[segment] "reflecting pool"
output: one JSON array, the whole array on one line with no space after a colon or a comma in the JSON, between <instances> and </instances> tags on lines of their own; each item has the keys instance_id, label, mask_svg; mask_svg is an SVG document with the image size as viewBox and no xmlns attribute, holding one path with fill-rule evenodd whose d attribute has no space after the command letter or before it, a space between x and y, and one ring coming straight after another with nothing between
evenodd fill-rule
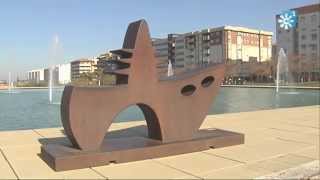
<instances>
[{"instance_id":1,"label":"reflecting pool","mask_svg":"<svg viewBox=\"0 0 320 180\"><path fill-rule=\"evenodd\" d=\"M16 90L10 94L8 91L0 90L0 130L12 130L23 129L44 128L61 126L60 117L60 100L63 89L55 89L53 93L53 103L49 105L48 96L48 91L44 89L32 90ZM286 107L316 105L320 104L320 90L298 89L281 89L280 93L277 94L273 88L240 88L222 87L210 109L209 114L215 114L250 111ZM135 120L144 119L143 115L137 106L132 106L121 112L115 120L115 122Z\"/></svg>"}]
</instances>

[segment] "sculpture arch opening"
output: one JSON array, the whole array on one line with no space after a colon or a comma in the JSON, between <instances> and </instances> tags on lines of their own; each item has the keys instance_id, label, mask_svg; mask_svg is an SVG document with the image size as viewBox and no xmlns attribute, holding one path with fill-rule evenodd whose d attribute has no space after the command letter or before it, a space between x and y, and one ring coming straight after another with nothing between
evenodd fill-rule
<instances>
[{"instance_id":1,"label":"sculpture arch opening","mask_svg":"<svg viewBox=\"0 0 320 180\"><path fill-rule=\"evenodd\" d=\"M143 103L135 103L137 104L132 104L126 107L120 111L118 113L114 120L116 122L130 121L141 120L145 119L147 126L147 130L146 134L149 138L158 140L162 140L162 135L159 120L155 112L150 106ZM122 131L126 131L125 129Z\"/></svg>"}]
</instances>

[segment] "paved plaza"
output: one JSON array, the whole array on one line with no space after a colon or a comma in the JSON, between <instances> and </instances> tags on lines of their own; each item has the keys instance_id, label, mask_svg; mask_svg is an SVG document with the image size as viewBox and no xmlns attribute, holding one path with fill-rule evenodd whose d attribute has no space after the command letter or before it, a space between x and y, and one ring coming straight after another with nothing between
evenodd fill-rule
<instances>
[{"instance_id":1,"label":"paved plaza","mask_svg":"<svg viewBox=\"0 0 320 180\"><path fill-rule=\"evenodd\" d=\"M245 144L241 145L186 154L155 159L119 164L76 170L57 172L53 171L39 156L41 143L45 143L47 138L66 139L62 128L36 129L31 130L11 131L6 131L0 132L0 147L1 151L0 160L0 177L4 179L34 179L38 178L45 179L64 179L68 178L75 179L126 179L130 178L139 179L161 178L162 179L178 179L185 178L189 179L254 178L261 177L305 165L305 164L318 162L319 158L319 124L320 106L307 106L303 107L287 108L269 110L213 115L208 116L202 126L202 128L213 128L229 130L245 134ZM125 136L140 135L146 135L145 121L133 121L135 122L114 123L111 128L114 133L112 135L121 135ZM122 130L129 127L129 131Z\"/></svg>"}]
</instances>

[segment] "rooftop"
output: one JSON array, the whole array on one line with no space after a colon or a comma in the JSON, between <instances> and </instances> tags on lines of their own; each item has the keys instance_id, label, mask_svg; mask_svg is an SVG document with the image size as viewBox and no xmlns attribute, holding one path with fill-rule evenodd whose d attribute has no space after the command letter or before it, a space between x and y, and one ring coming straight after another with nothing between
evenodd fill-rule
<instances>
[{"instance_id":1,"label":"rooftop","mask_svg":"<svg viewBox=\"0 0 320 180\"><path fill-rule=\"evenodd\" d=\"M94 62L94 60L88 59L82 58L84 59L78 59L71 62L71 63L75 63L88 62Z\"/></svg>"},{"instance_id":2,"label":"rooftop","mask_svg":"<svg viewBox=\"0 0 320 180\"><path fill-rule=\"evenodd\" d=\"M273 32L261 30L260 29L246 28L248 27L234 26L227 25L223 26L215 28L211 28L202 30L202 32L212 32L222 30L227 30L241 32L247 33L258 34L272 36L273 34Z\"/></svg>"},{"instance_id":3,"label":"rooftop","mask_svg":"<svg viewBox=\"0 0 320 180\"><path fill-rule=\"evenodd\" d=\"M316 4L313 4L299 7L290 9L292 10L296 10L298 12L298 16L300 14L306 14L316 12L320 12L320 3ZM281 15L279 14L277 14L276 17L277 18Z\"/></svg>"},{"instance_id":4,"label":"rooftop","mask_svg":"<svg viewBox=\"0 0 320 180\"><path fill-rule=\"evenodd\" d=\"M179 178L197 179L206 178L210 179L233 178L251 178L260 177L291 168L303 166L307 163L319 162L319 110L320 106L306 106L304 107L288 108L216 115L207 116L207 117L201 128L219 128L237 132L241 132L245 134L245 144L218 149L212 149L205 151L147 160L120 164L113 164L106 166L94 167L83 169L69 171L55 172L43 161L39 157L41 142L47 138L58 138L66 140L62 128L38 129L15 131L8 131L0 132L0 177L6 179L33 179L37 178L48 179L64 179L68 178L77 179L141 179L160 178L164 179ZM141 128L145 123L144 121L133 121L135 122L115 123L112 124L112 131L120 133L125 136L146 133L145 129ZM130 131L121 131L126 128L130 128Z\"/></svg>"},{"instance_id":5,"label":"rooftop","mask_svg":"<svg viewBox=\"0 0 320 180\"><path fill-rule=\"evenodd\" d=\"M300 7L296 8L293 9L297 11L298 11L299 14L305 14L315 12L320 12L320 3L316 4L314 4Z\"/></svg>"},{"instance_id":6,"label":"rooftop","mask_svg":"<svg viewBox=\"0 0 320 180\"><path fill-rule=\"evenodd\" d=\"M189 36L200 33L201 32L203 33L208 32L212 32L224 30L227 30L241 32L255 34L259 34L263 35L272 36L273 34L273 32L261 30L262 29L256 29L244 27L238 26L234 26L226 25L224 26L212 28L203 29L199 31L193 31L185 33L180 34L176 34L175 38L176 37L183 36ZM167 37L163 37L165 38L152 38L153 42L155 42L158 44L162 42L166 42L167 41Z\"/></svg>"}]
</instances>

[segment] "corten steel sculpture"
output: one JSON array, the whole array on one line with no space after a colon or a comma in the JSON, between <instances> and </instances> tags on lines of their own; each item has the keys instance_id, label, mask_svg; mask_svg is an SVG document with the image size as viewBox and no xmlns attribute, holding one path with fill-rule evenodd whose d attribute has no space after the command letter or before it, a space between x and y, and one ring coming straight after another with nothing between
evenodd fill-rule
<instances>
[{"instance_id":1,"label":"corten steel sculpture","mask_svg":"<svg viewBox=\"0 0 320 180\"><path fill-rule=\"evenodd\" d=\"M129 25L123 44L123 49L111 51L122 58L116 61L118 70L109 70L108 73L116 74L117 84L123 84L112 87L84 87L66 86L63 93L61 108L62 123L66 134L72 145L54 144L43 145L41 155L46 162L57 171L89 167L109 164L111 162L118 163L172 155L239 144L244 142L244 134L220 130L199 130L208 110L224 76L225 64L218 64L202 68L165 79L160 79L158 75L157 66L159 62L155 56L147 25L143 19ZM147 123L148 137L142 137L108 138L108 129L117 114L131 105L138 105L144 114Z\"/></svg>"}]
</instances>

